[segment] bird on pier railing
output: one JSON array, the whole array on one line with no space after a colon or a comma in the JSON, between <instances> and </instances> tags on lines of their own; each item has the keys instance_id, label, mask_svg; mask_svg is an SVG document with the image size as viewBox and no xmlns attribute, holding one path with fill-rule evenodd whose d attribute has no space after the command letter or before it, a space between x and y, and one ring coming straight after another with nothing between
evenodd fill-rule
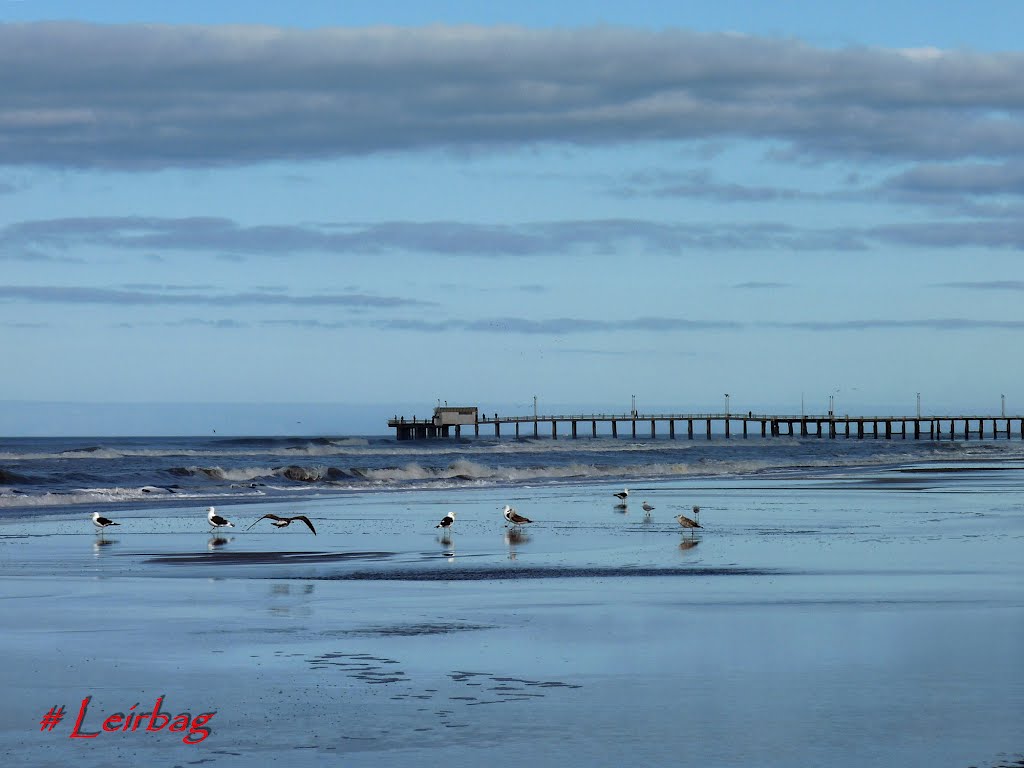
<instances>
[{"instance_id":1,"label":"bird on pier railing","mask_svg":"<svg viewBox=\"0 0 1024 768\"><path fill-rule=\"evenodd\" d=\"M700 506L695 505L691 508L696 519L692 519L682 514L678 515L676 519L683 528L689 529L702 528L702 527L699 523L699 518Z\"/></svg>"},{"instance_id":2,"label":"bird on pier railing","mask_svg":"<svg viewBox=\"0 0 1024 768\"><path fill-rule=\"evenodd\" d=\"M291 517L283 517L268 513L251 524L246 530L249 530L259 522L265 519L269 519L273 522L271 524L277 528L284 528L289 526L292 522L297 520L303 522L311 531L316 536L315 529L309 518L303 515L299 515Z\"/></svg>"}]
</instances>

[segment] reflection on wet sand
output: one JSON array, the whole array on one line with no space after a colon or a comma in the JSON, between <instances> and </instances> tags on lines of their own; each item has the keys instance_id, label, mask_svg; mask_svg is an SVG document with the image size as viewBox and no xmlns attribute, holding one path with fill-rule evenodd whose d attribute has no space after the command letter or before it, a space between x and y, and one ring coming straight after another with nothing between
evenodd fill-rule
<instances>
[{"instance_id":1,"label":"reflection on wet sand","mask_svg":"<svg viewBox=\"0 0 1024 768\"><path fill-rule=\"evenodd\" d=\"M695 548L700 542L700 538L688 538L690 539L685 539L680 542L679 547L680 551L684 551Z\"/></svg>"},{"instance_id":2,"label":"reflection on wet sand","mask_svg":"<svg viewBox=\"0 0 1024 768\"><path fill-rule=\"evenodd\" d=\"M208 542L208 550L213 551L224 546L233 541L234 537L228 537L212 536Z\"/></svg>"},{"instance_id":3,"label":"reflection on wet sand","mask_svg":"<svg viewBox=\"0 0 1024 768\"><path fill-rule=\"evenodd\" d=\"M265 606L268 614L279 617L306 618L313 616L313 610L312 605L308 599L314 592L314 585L310 583L299 584L275 583L270 586L268 593L269 600Z\"/></svg>"},{"instance_id":4,"label":"reflection on wet sand","mask_svg":"<svg viewBox=\"0 0 1024 768\"><path fill-rule=\"evenodd\" d=\"M94 539L92 543L94 550L94 555L98 557L103 553L103 548L116 544L118 540L114 539L106 539L101 536Z\"/></svg>"},{"instance_id":5,"label":"reflection on wet sand","mask_svg":"<svg viewBox=\"0 0 1024 768\"><path fill-rule=\"evenodd\" d=\"M509 549L508 560L515 560L517 555L516 546L522 544L528 543L531 537L520 529L513 528L505 531L503 537Z\"/></svg>"},{"instance_id":6,"label":"reflection on wet sand","mask_svg":"<svg viewBox=\"0 0 1024 768\"><path fill-rule=\"evenodd\" d=\"M447 558L448 562L453 562L456 555L455 549L449 532L446 530L436 539L442 548L442 557Z\"/></svg>"},{"instance_id":7,"label":"reflection on wet sand","mask_svg":"<svg viewBox=\"0 0 1024 768\"><path fill-rule=\"evenodd\" d=\"M293 590L293 586L289 583L273 583L270 588L270 594L274 596L286 596L296 594L308 595L314 592L314 583L306 583L301 585L301 590Z\"/></svg>"}]
</instances>

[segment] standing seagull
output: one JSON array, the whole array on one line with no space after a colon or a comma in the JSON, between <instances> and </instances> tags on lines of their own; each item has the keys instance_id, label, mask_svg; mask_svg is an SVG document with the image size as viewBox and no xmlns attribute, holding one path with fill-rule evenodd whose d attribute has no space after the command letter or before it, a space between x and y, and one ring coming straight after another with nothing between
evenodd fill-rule
<instances>
[{"instance_id":1,"label":"standing seagull","mask_svg":"<svg viewBox=\"0 0 1024 768\"><path fill-rule=\"evenodd\" d=\"M648 516L655 508L654 506L649 504L647 501L643 501L642 508Z\"/></svg>"},{"instance_id":2,"label":"standing seagull","mask_svg":"<svg viewBox=\"0 0 1024 768\"><path fill-rule=\"evenodd\" d=\"M455 521L456 513L454 512L448 512L442 519L439 524L434 527L439 528L443 528L447 532Z\"/></svg>"},{"instance_id":3,"label":"standing seagull","mask_svg":"<svg viewBox=\"0 0 1024 768\"><path fill-rule=\"evenodd\" d=\"M289 526L292 522L297 520L302 522L316 535L315 529L309 518L303 515L298 515L291 517L282 517L268 513L249 526L246 530L250 529L257 523L264 519L271 519L272 525L278 528L284 528Z\"/></svg>"},{"instance_id":4,"label":"standing seagull","mask_svg":"<svg viewBox=\"0 0 1024 768\"><path fill-rule=\"evenodd\" d=\"M120 524L100 515L98 512L94 512L92 519L95 526L98 532L102 532L103 529L107 527Z\"/></svg>"},{"instance_id":5,"label":"standing seagull","mask_svg":"<svg viewBox=\"0 0 1024 768\"><path fill-rule=\"evenodd\" d=\"M211 506L207 508L207 515L209 523L211 526L211 531L214 529L224 527L234 527L233 523L232 523L225 518L217 514L216 513L215 507Z\"/></svg>"},{"instance_id":6,"label":"standing seagull","mask_svg":"<svg viewBox=\"0 0 1024 768\"><path fill-rule=\"evenodd\" d=\"M625 502L629 494L628 488L624 488L621 492L617 492L613 494L616 498L620 500L620 502Z\"/></svg>"},{"instance_id":7,"label":"standing seagull","mask_svg":"<svg viewBox=\"0 0 1024 768\"><path fill-rule=\"evenodd\" d=\"M514 526L521 526L522 524L534 522L531 520L518 514L515 509L508 505L505 504L503 514L505 519Z\"/></svg>"},{"instance_id":8,"label":"standing seagull","mask_svg":"<svg viewBox=\"0 0 1024 768\"><path fill-rule=\"evenodd\" d=\"M695 528L699 528L703 527L699 523L699 516L700 506L694 505L692 509L696 520L681 514L677 516L677 520L682 527L691 529Z\"/></svg>"}]
</instances>

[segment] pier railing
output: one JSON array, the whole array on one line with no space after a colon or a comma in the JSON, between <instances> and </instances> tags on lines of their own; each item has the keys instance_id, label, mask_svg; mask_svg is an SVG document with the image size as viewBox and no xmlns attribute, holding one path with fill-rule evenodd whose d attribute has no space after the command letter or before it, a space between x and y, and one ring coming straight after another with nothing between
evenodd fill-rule
<instances>
[{"instance_id":1,"label":"pier railing","mask_svg":"<svg viewBox=\"0 0 1024 768\"><path fill-rule=\"evenodd\" d=\"M735 429L744 439L757 430L762 437L782 437L789 436L838 438L906 438L940 440L947 439L1024 438L1024 415L991 415L859 416L827 414L770 414L749 412L743 413L605 413L538 415L506 415L478 413L474 423L466 425L441 425L430 419L396 417L388 421L389 428L395 429L398 440L464 436L462 431L472 429L474 436L480 436L481 425L493 431L494 437L502 438L502 425L511 425L515 437L523 437L523 425L531 426L526 436L539 437L543 431L554 439L559 437L558 424L568 425L569 433L560 436L576 438L588 430L579 427L590 423L590 437L598 437L598 424L610 425L610 431L600 435L618 438L621 425L630 437L637 438L639 424L644 437L677 439L677 423L687 439L694 439L696 433L711 440L713 436L731 438Z\"/></svg>"}]
</instances>

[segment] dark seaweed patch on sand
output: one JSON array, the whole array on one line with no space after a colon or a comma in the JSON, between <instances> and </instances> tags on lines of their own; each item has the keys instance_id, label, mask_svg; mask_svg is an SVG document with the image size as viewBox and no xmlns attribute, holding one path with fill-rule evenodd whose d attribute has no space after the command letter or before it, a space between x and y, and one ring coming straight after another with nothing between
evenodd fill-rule
<instances>
[{"instance_id":1,"label":"dark seaweed patch on sand","mask_svg":"<svg viewBox=\"0 0 1024 768\"><path fill-rule=\"evenodd\" d=\"M335 651L307 658L311 670L338 670L351 679L370 685L386 685L392 693L388 698L393 701L407 701L419 704L436 699L448 704L459 703L465 706L475 706L536 700L549 696L557 689L569 690L578 689L583 686L556 680L537 680L496 675L490 672L452 671L447 675L455 689L421 688L403 671L396 668L397 660L369 654ZM457 727L452 723L444 722L454 711L442 708L433 713L438 717L438 727ZM416 730L431 730L426 727Z\"/></svg>"},{"instance_id":2,"label":"dark seaweed patch on sand","mask_svg":"<svg viewBox=\"0 0 1024 768\"><path fill-rule=\"evenodd\" d=\"M667 577L746 576L776 576L788 573L782 570L732 567L648 568L624 567L587 567L552 566L548 567L504 567L448 568L432 570L417 569L367 570L306 577L312 580L373 581L474 581L565 578Z\"/></svg>"},{"instance_id":3,"label":"dark seaweed patch on sand","mask_svg":"<svg viewBox=\"0 0 1024 768\"><path fill-rule=\"evenodd\" d=\"M308 659L311 669L326 669L330 667L339 668L349 676L364 683L377 685L407 681L406 673L391 666L400 663L396 660L364 654L358 654L338 652L330 652Z\"/></svg>"},{"instance_id":4,"label":"dark seaweed patch on sand","mask_svg":"<svg viewBox=\"0 0 1024 768\"><path fill-rule=\"evenodd\" d=\"M414 624L387 625L348 630L341 630L331 633L341 635L357 637L408 637L445 634L458 632L475 631L495 628L493 625L487 625L460 623L418 623Z\"/></svg>"},{"instance_id":5,"label":"dark seaweed patch on sand","mask_svg":"<svg viewBox=\"0 0 1024 768\"><path fill-rule=\"evenodd\" d=\"M993 768L1024 768L1024 755L1016 755L1014 756L1002 759L998 763L993 766ZM970 768L977 768L977 766L970 766Z\"/></svg>"},{"instance_id":6,"label":"dark seaweed patch on sand","mask_svg":"<svg viewBox=\"0 0 1024 768\"><path fill-rule=\"evenodd\" d=\"M151 563L184 565L185 564L236 565L265 564L311 564L365 560L384 560L397 554L392 552L308 552L284 551L262 552L239 552L214 551L202 553L191 552L154 555L144 562Z\"/></svg>"}]
</instances>

